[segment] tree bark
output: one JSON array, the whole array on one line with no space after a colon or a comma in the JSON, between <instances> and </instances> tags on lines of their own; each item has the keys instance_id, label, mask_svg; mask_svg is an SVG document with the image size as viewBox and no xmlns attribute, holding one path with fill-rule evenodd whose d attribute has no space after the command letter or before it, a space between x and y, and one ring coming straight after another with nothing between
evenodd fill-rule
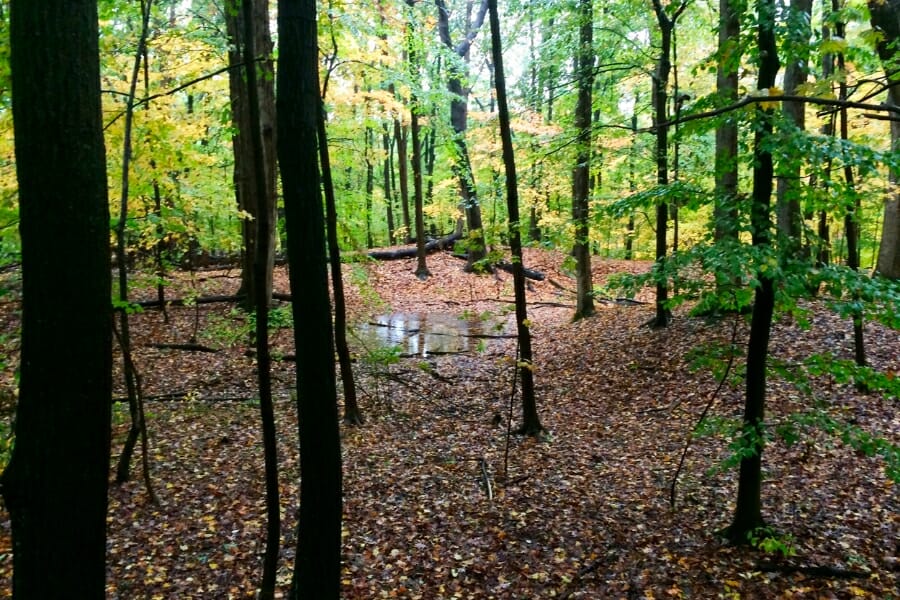
<instances>
[{"instance_id":1,"label":"tree bark","mask_svg":"<svg viewBox=\"0 0 900 600\"><path fill-rule=\"evenodd\" d=\"M267 524L263 571L259 594L261 600L274 599L280 544L280 512L277 441L271 382L271 358L269 350L268 328L274 246L274 212L263 206L257 213L255 239L260 240L271 240L273 244L257 242L253 259L253 305L256 310L256 335L257 373L264 456ZM263 130L260 88L255 61L256 53L256 36L253 32L260 28L255 11L257 5L267 6L267 0L242 0L244 35L243 55L246 77L248 122L251 128L243 134L248 137L251 162L255 187L253 197L264 200L268 194L265 134ZM268 285L256 285L263 281L268 281ZM267 23L263 28L268 32Z\"/></svg>"},{"instance_id":2,"label":"tree bark","mask_svg":"<svg viewBox=\"0 0 900 600\"><path fill-rule=\"evenodd\" d=\"M291 597L326 600L339 599L342 502L341 454L335 380L333 330L326 269L325 242L325 223L320 193L317 160L317 114L319 102L316 0L278 0L279 57L277 109L278 113L278 156L281 169L286 218L295 343L297 351L297 400L300 449L300 509Z\"/></svg>"},{"instance_id":3,"label":"tree bark","mask_svg":"<svg viewBox=\"0 0 900 600\"><path fill-rule=\"evenodd\" d=\"M340 247L338 242L337 225L337 211L326 125L327 121L323 98L317 113L317 132L319 147L319 156L322 170L323 188L325 195L325 212L329 263L331 268L331 277L334 302L334 338L344 395L344 409L343 422L348 425L361 425L365 422L357 401L356 384L352 368L352 361L346 334L347 322Z\"/></svg>"},{"instance_id":4,"label":"tree bark","mask_svg":"<svg viewBox=\"0 0 900 600\"><path fill-rule=\"evenodd\" d=\"M738 124L734 117L728 116L716 129L715 178L714 233L716 241L726 238L736 240L738 232L738 212L737 208L738 188ZM720 104L725 105L733 103L737 98L737 92L741 59L740 46L740 17L745 9L745 0L719 0L718 58L716 86Z\"/></svg>"},{"instance_id":5,"label":"tree bark","mask_svg":"<svg viewBox=\"0 0 900 600\"><path fill-rule=\"evenodd\" d=\"M410 127L412 142L411 164L413 172L414 194L415 236L417 265L415 274L418 279L424 281L431 276L426 260L424 214L424 194L422 172L422 154L421 131L419 119L419 112L421 108L417 92L413 91L410 103L411 122ZM414 21L410 20L408 24L407 39L408 66L414 87L420 87L420 77L419 72L421 59L416 48L416 27ZM407 0L407 5L412 9L415 4L415 0Z\"/></svg>"},{"instance_id":6,"label":"tree bark","mask_svg":"<svg viewBox=\"0 0 900 600\"><path fill-rule=\"evenodd\" d=\"M495 71L495 81L501 134L503 159L506 172L506 184L510 247L512 256L516 318L519 349L519 371L522 383L523 425L517 430L520 434L533 436L540 435L544 430L538 415L535 395L533 373L534 366L524 281L521 238L521 227L518 202L517 175L513 150L509 111L507 101L500 34L499 19L496 0L488 0L492 46L492 55Z\"/></svg>"},{"instance_id":7,"label":"tree bark","mask_svg":"<svg viewBox=\"0 0 900 600\"><path fill-rule=\"evenodd\" d=\"M677 20L687 6L686 0L681 2L670 17L660 0L653 0L653 6L661 36L661 47L655 72L652 77L652 90L656 139L657 184L661 186L669 185L668 168L668 117L667 113L668 95L667 90L671 66L672 36ZM656 249L655 256L657 273L656 296L656 314L650 325L657 328L667 326L671 319L671 313L666 305L668 301L668 286L665 270L667 250L668 203L661 199L656 206Z\"/></svg>"},{"instance_id":8,"label":"tree bark","mask_svg":"<svg viewBox=\"0 0 900 600\"><path fill-rule=\"evenodd\" d=\"M106 162L101 116L97 1L12 0L10 25L12 96L20 216L23 280L20 392L16 415L16 441L10 462L2 477L2 492L11 517L13 557L13 597L25 599L104 598L111 403L111 276ZM60 304L57 293L63 288L70 296Z\"/></svg>"},{"instance_id":9,"label":"tree bark","mask_svg":"<svg viewBox=\"0 0 900 600\"><path fill-rule=\"evenodd\" d=\"M241 8L240 0L226 0L225 12L226 29L229 39L229 91L234 132L232 138L234 157L233 179L237 204L245 216L241 220L242 244L242 265L240 294L244 296L247 310L255 310L256 286L255 262L258 230L257 224L261 211L266 211L270 223L276 223L276 185L274 68L272 58L273 45L269 24L269 0L255 0L251 31L245 24L245 12ZM245 61L244 48L251 40L256 51L253 63L256 70L257 93L259 98L259 126L262 132L263 147L265 195L260 198L258 190L263 189L256 181L250 115L248 82L245 69L239 68ZM269 260L263 284L267 298L271 296L275 249L276 231L272 226L266 238Z\"/></svg>"},{"instance_id":10,"label":"tree bark","mask_svg":"<svg viewBox=\"0 0 900 600\"><path fill-rule=\"evenodd\" d=\"M888 102L894 106L900 106L900 50L897 45L900 40L900 0L868 0L872 27L881 34L877 44L877 49L882 62L889 85ZM890 191L885 203L882 234L876 270L879 274L892 279L900 279L900 168L895 168L890 171L889 177ZM900 121L895 118L891 122L891 140L892 148L895 153L900 152Z\"/></svg>"},{"instance_id":11,"label":"tree bark","mask_svg":"<svg viewBox=\"0 0 900 600\"><path fill-rule=\"evenodd\" d=\"M580 44L577 54L578 97L575 109L575 125L578 138L576 150L576 164L573 170L573 190L572 213L575 238L573 253L576 263L576 305L574 320L591 316L594 312L590 249L590 237L589 224L590 210L589 205L590 197L589 180L591 161L592 92L594 83L593 16L592 0L579 0Z\"/></svg>"},{"instance_id":12,"label":"tree bark","mask_svg":"<svg viewBox=\"0 0 900 600\"><path fill-rule=\"evenodd\" d=\"M776 265L764 263L757 272L758 286L755 293L747 352L745 406L743 418L742 445L753 453L741 459L737 497L733 521L725 533L733 544L749 543L749 535L764 523L761 512L761 459L764 446L764 414L766 391L766 367L775 295L773 273ZM753 245L764 250L771 246L771 223L770 208L774 171L772 153L765 143L772 132L772 111L758 104L754 145L753 191L751 214ZM757 0L759 66L758 89L763 90L773 87L780 66L775 39L775 0Z\"/></svg>"},{"instance_id":13,"label":"tree bark","mask_svg":"<svg viewBox=\"0 0 900 600\"><path fill-rule=\"evenodd\" d=\"M801 229L802 219L800 198L803 188L800 181L802 156L791 156L785 158L779 172L777 184L777 201L776 206L777 226L783 247L788 255L797 256L801 251ZM807 82L809 57L809 41L812 34L810 23L811 19L812 0L792 0L788 11L787 60L783 82L784 94L794 95L798 87ZM806 106L805 102L788 101L783 103L783 114L786 122L794 126L799 133L805 131L805 112Z\"/></svg>"},{"instance_id":14,"label":"tree bark","mask_svg":"<svg viewBox=\"0 0 900 600\"><path fill-rule=\"evenodd\" d=\"M483 23L487 8L487 0L483 0L473 24L466 23L467 29L464 39L455 46L451 39L449 25L449 13L444 0L434 0L438 10L438 28L441 42L459 57L458 64L449 64L447 71L447 87L452 97L450 109L456 154L452 163L452 169L459 182L461 203L466 219L466 223L469 233L467 242L468 261L465 269L470 272L475 268L475 264L486 257L486 251L481 213L475 180L466 142L468 97L470 89L463 85L470 47Z\"/></svg>"}]
</instances>

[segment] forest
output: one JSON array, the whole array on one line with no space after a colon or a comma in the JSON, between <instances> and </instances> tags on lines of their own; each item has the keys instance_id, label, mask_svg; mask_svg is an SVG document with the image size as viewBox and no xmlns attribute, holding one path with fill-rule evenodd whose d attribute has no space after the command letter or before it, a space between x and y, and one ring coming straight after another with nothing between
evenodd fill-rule
<instances>
[{"instance_id":1,"label":"forest","mask_svg":"<svg viewBox=\"0 0 900 600\"><path fill-rule=\"evenodd\" d=\"M0 0L0 596L20 599L343 598L900 598L900 56L900 0L563 0L77 0Z\"/></svg>"}]
</instances>

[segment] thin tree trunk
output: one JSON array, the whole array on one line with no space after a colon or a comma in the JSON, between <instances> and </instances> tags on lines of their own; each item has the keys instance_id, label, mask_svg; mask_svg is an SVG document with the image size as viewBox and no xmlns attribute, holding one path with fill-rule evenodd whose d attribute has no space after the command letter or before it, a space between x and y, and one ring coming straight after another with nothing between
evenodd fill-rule
<instances>
[{"instance_id":1,"label":"thin tree trunk","mask_svg":"<svg viewBox=\"0 0 900 600\"><path fill-rule=\"evenodd\" d=\"M659 0L653 0L653 5L661 35L661 47L656 69L652 77L654 124L656 131L656 149L657 183L660 187L669 185L668 166L668 116L667 112L668 98L668 83L671 70L671 60L672 34L677 20L687 6L686 0L682 1L670 16ZM657 275L656 294L656 314L650 325L655 328L667 327L671 319L671 313L667 306L668 298L668 286L666 274L667 234L669 216L668 203L661 199L656 206L656 250L655 255Z\"/></svg>"},{"instance_id":2,"label":"thin tree trunk","mask_svg":"<svg viewBox=\"0 0 900 600\"><path fill-rule=\"evenodd\" d=\"M859 236L859 220L861 212L861 202L859 194L856 188L853 167L848 163L844 164L844 173L846 188L853 197L845 212L845 230L847 249L847 266L854 271L858 271L860 267ZM851 313L854 335L854 356L856 364L861 367L866 366L866 355L864 338L863 313L861 309L855 308ZM840 134L841 140L846 142L849 138L847 109L842 107L839 113L840 123ZM845 77L841 77L839 85L839 99L845 101L849 98L848 89ZM835 26L835 32L838 38L845 39L846 32L844 23L839 19ZM838 68L840 73L846 73L845 55L841 52L837 56ZM854 291L853 298L855 304L859 304L859 294ZM858 381L857 386L863 392L866 388L864 383Z\"/></svg>"},{"instance_id":3,"label":"thin tree trunk","mask_svg":"<svg viewBox=\"0 0 900 600\"><path fill-rule=\"evenodd\" d=\"M414 90L410 100L412 151L411 162L413 173L414 195L415 234L417 266L415 272L416 277L423 281L432 276L426 264L426 247L424 217L424 195L422 173L422 150L419 114L421 107L416 90ZM415 23L411 18L407 25L407 49L409 74L414 88L419 86L420 57L416 49L416 28ZM415 5L415 0L407 0L407 5L412 9Z\"/></svg>"},{"instance_id":4,"label":"thin tree trunk","mask_svg":"<svg viewBox=\"0 0 900 600\"><path fill-rule=\"evenodd\" d=\"M576 164L573 170L573 191L572 212L575 239L573 253L576 263L576 297L575 320L591 316L594 312L592 279L590 253L589 211L590 191L589 181L591 160L592 93L594 82L593 15L592 0L579 0L580 42L577 58L578 97L575 109L575 126L577 131Z\"/></svg>"},{"instance_id":5,"label":"thin tree trunk","mask_svg":"<svg viewBox=\"0 0 900 600\"><path fill-rule=\"evenodd\" d=\"M138 79L147 41L152 0L141 0L141 33L134 59L126 108L123 141L123 152L119 217L116 227L116 257L118 265L118 300L124 305L128 303L127 259L125 241L125 232L128 216L130 169L132 154L132 132L134 117L134 107ZM123 368L129 400L129 408L132 424L117 465L117 483L121 483L130 479L130 464L137 441L140 437L142 446L143 480L151 502L156 503L157 499L152 485L147 447L148 442L142 403L137 382L137 375L131 352L131 345L128 310L119 311L120 329L119 340L123 358Z\"/></svg>"},{"instance_id":6,"label":"thin tree trunk","mask_svg":"<svg viewBox=\"0 0 900 600\"><path fill-rule=\"evenodd\" d=\"M268 335L270 288L259 284L268 278L272 261L270 243L257 243L255 247L253 301L256 312L256 338L257 370L264 457L267 518L266 544L259 598L265 600L274 598L280 543L280 509L276 428L271 385L271 363ZM257 79L257 61L254 30L260 25L255 23L254 1L267 6L267 0L242 0L244 34L243 61L245 66L248 112L250 128L248 135L252 161L255 203L260 209L255 220L257 241L273 239L272 216L267 208L266 198L269 192L266 175L265 136L269 136L268 145L272 144L273 130L262 130L261 101Z\"/></svg>"},{"instance_id":7,"label":"thin tree trunk","mask_svg":"<svg viewBox=\"0 0 900 600\"><path fill-rule=\"evenodd\" d=\"M327 121L323 98L319 105L317 124L317 130L319 157L321 163L323 188L325 196L325 213L327 240L334 304L334 337L344 395L344 408L343 423L350 425L363 425L364 418L358 404L355 381L352 366L352 360L346 336L347 324L345 296L344 292L340 250L337 232L337 212L326 126Z\"/></svg>"},{"instance_id":8,"label":"thin tree trunk","mask_svg":"<svg viewBox=\"0 0 900 600\"><path fill-rule=\"evenodd\" d=\"M775 293L772 274L776 269L768 268L757 273L759 284L755 292L747 352L745 408L743 418L742 446L750 450L750 454L741 459L736 506L732 523L726 531L727 538L734 544L749 544L749 535L764 523L761 512L761 459L764 447L764 414L766 391L766 367ZM772 153L765 143L772 132L773 111L758 105L754 149L753 192L751 215L753 245L758 248L767 248L771 242L770 206L774 171ZM758 89L763 90L773 87L780 66L775 39L775 0L757 0L759 61Z\"/></svg>"},{"instance_id":9,"label":"thin tree trunk","mask_svg":"<svg viewBox=\"0 0 900 600\"><path fill-rule=\"evenodd\" d=\"M515 303L520 365L519 365L522 387L523 424L518 430L519 434L535 436L541 434L544 430L538 415L534 388L533 371L534 365L525 291L518 200L517 177L513 150L509 111L507 101L500 35L499 19L496 0L488 0L492 46L492 55L495 71L495 80L504 163L506 172L506 184L510 246L512 257Z\"/></svg>"},{"instance_id":10,"label":"thin tree trunk","mask_svg":"<svg viewBox=\"0 0 900 600\"><path fill-rule=\"evenodd\" d=\"M392 159L392 147L389 136L387 123L385 123L382 138L383 148L385 155L383 166L383 188L386 206L386 213L388 232L388 245L394 244L395 224L393 212Z\"/></svg>"}]
</instances>

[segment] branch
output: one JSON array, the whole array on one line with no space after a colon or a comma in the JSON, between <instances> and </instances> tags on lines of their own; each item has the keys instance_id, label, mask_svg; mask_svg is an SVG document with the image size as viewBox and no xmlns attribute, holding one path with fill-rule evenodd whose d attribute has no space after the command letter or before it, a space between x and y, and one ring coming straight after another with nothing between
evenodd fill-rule
<instances>
[{"instance_id":1,"label":"branch","mask_svg":"<svg viewBox=\"0 0 900 600\"><path fill-rule=\"evenodd\" d=\"M178 92L228 71L234 68L241 68L246 64L242 62L230 66L226 66L192 80L166 91L151 95L133 103L132 109L148 103L156 99L174 94ZM104 131L114 124L116 121L126 114L127 108L116 115L103 127ZM255 60L258 62L265 60L264 56ZM108 93L117 93L119 92L108 91Z\"/></svg>"},{"instance_id":2,"label":"branch","mask_svg":"<svg viewBox=\"0 0 900 600\"><path fill-rule=\"evenodd\" d=\"M731 112L752 104L759 103L784 102L788 101L795 102L806 102L826 106L832 106L840 108L854 108L862 110L869 110L879 112L890 112L900 115L900 106L868 103L798 95L780 95L776 96L746 96L737 102L721 108L699 113L692 114L658 124L654 126L638 129L638 133L654 133L658 127L670 126L717 116Z\"/></svg>"}]
</instances>

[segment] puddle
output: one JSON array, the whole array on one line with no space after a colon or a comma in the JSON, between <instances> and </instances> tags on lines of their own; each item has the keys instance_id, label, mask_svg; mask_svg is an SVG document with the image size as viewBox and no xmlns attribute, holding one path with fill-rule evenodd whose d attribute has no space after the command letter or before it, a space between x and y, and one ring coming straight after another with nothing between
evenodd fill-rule
<instances>
[{"instance_id":1,"label":"puddle","mask_svg":"<svg viewBox=\"0 0 900 600\"><path fill-rule=\"evenodd\" d=\"M411 355L425 357L434 354L473 352L483 349L491 340L490 336L499 336L507 333L507 319L493 316L481 319L467 319L448 313L408 313L404 312L382 315L367 323L358 324L355 328L359 343L370 349L374 346L387 348L399 346L401 353Z\"/></svg>"}]
</instances>

